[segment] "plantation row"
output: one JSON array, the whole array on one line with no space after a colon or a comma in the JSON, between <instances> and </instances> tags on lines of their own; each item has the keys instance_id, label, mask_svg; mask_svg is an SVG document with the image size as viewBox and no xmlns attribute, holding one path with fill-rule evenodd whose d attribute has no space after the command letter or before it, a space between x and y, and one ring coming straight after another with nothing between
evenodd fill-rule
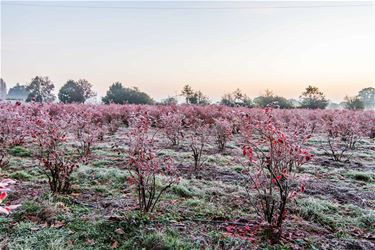
<instances>
[{"instance_id":1,"label":"plantation row","mask_svg":"<svg viewBox=\"0 0 375 250\"><path fill-rule=\"evenodd\" d=\"M6 168L9 163L9 151L12 147L20 145L30 149L40 168L48 179L49 187L53 193L68 193L70 188L70 177L80 164L90 162L93 148L107 136L115 133L120 129L127 127L125 137L112 142L112 147L123 159L123 166L129 172L128 185L133 187L138 200L139 209L144 213L151 213L166 190L179 182L181 171L171 157L158 153L163 148L185 146L185 150L191 152L191 163L188 173L189 178L196 177L205 166L207 147L211 138L216 142L218 152L225 153L226 148L234 139L241 147L243 157L238 157L237 161L245 167L241 172L242 180L249 195L249 201L261 220L265 221L273 240L278 241L281 235L282 224L287 215L287 204L304 191L306 176L299 170L301 166L312 159L312 155L309 140L319 141L319 148L323 150L335 161L349 161L361 138L375 138L375 117L373 111L323 110L293 110L232 108L224 106L193 106L189 105L175 106L96 105L31 104L27 105L0 103L0 168ZM15 182L6 178L0 184L0 203L5 200L9 186ZM7 213L16 206L2 206L0 212ZM160 142L159 138L168 138L169 145Z\"/></svg>"}]
</instances>

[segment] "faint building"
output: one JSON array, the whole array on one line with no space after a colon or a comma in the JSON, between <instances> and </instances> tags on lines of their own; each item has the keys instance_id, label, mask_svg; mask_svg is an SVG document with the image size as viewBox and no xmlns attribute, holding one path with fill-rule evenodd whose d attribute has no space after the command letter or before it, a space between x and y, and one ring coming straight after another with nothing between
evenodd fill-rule
<instances>
[{"instance_id":1,"label":"faint building","mask_svg":"<svg viewBox=\"0 0 375 250\"><path fill-rule=\"evenodd\" d=\"M10 88L6 99L8 100L25 101L29 94L29 91L27 90L25 85L20 85L18 82L14 87Z\"/></svg>"},{"instance_id":2,"label":"faint building","mask_svg":"<svg viewBox=\"0 0 375 250\"><path fill-rule=\"evenodd\" d=\"M6 83L1 77L0 82L0 100L5 100L7 96L7 88Z\"/></svg>"}]
</instances>

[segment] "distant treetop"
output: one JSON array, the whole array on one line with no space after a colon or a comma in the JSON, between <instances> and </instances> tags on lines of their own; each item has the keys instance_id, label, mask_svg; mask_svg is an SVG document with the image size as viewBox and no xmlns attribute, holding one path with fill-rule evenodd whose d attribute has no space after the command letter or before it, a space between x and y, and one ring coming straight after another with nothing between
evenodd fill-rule
<instances>
[{"instance_id":1,"label":"distant treetop","mask_svg":"<svg viewBox=\"0 0 375 250\"><path fill-rule=\"evenodd\" d=\"M302 108L315 109L325 109L329 103L329 102L325 97L323 93L316 87L309 85L300 97L301 99L301 106Z\"/></svg>"},{"instance_id":2,"label":"distant treetop","mask_svg":"<svg viewBox=\"0 0 375 250\"><path fill-rule=\"evenodd\" d=\"M93 92L91 83L84 79L81 79L77 81L70 80L65 83L60 90L58 96L59 100L64 103L83 103L88 99L97 95Z\"/></svg>"},{"instance_id":3,"label":"distant treetop","mask_svg":"<svg viewBox=\"0 0 375 250\"><path fill-rule=\"evenodd\" d=\"M185 98L186 102L186 104L191 104L206 105L210 104L210 101L208 97L204 95L203 94L200 90L198 91L194 91L190 85L185 85L182 90L181 93Z\"/></svg>"},{"instance_id":4,"label":"distant treetop","mask_svg":"<svg viewBox=\"0 0 375 250\"><path fill-rule=\"evenodd\" d=\"M106 94L107 95L102 98L103 103L107 104L111 103L122 104L153 104L154 102L150 96L145 93L140 91L139 89L135 87L131 88L127 88L123 86L121 82L117 82L112 84Z\"/></svg>"},{"instance_id":5,"label":"distant treetop","mask_svg":"<svg viewBox=\"0 0 375 250\"><path fill-rule=\"evenodd\" d=\"M50 81L48 77L36 76L26 88L29 93L28 98L27 96L26 102L32 102L30 101L41 102L52 102L55 100L55 96L52 92L54 89L54 84Z\"/></svg>"}]
</instances>

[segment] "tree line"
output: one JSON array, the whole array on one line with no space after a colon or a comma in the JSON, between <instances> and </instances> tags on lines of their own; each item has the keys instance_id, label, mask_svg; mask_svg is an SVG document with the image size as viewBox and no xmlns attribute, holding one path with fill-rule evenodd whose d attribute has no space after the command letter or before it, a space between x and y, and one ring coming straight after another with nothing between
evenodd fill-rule
<instances>
[{"instance_id":1,"label":"tree line","mask_svg":"<svg viewBox=\"0 0 375 250\"><path fill-rule=\"evenodd\" d=\"M218 104L234 107L263 107L272 106L285 109L294 108L323 109L328 107L333 108L362 109L366 108L375 109L375 88L371 87L365 88L359 91L357 95L352 97L346 96L343 102L339 104L331 103L317 87L309 85L300 96L299 100L291 99L276 95L271 90L266 90L264 94L253 99L250 98L238 88L232 92L224 94ZM49 77L35 76L29 84L21 85L18 83L8 91L4 80L0 78L0 99L15 100L20 100L28 102L55 102L56 96L52 93L55 87ZM121 82L115 82L109 88L102 100L105 105L110 103L121 104L178 104L177 97L168 97L157 103L146 93L141 91L136 87L125 87ZM60 88L57 98L62 103L85 103L87 100L96 96L91 83L85 79L69 80ZM211 100L199 90L195 90L189 85L185 85L180 92L180 96L183 96L186 104L205 105L211 104Z\"/></svg>"}]
</instances>

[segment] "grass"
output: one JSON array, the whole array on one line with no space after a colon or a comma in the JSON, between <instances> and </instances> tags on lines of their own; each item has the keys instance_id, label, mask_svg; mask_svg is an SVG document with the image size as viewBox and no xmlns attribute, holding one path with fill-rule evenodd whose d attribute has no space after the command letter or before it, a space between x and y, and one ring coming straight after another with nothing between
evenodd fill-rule
<instances>
[{"instance_id":1,"label":"grass","mask_svg":"<svg viewBox=\"0 0 375 250\"><path fill-rule=\"evenodd\" d=\"M375 214L373 210L363 209L356 206L352 204L346 205L342 205L329 201L311 197L310 197L297 200L297 207L298 205L297 213L301 216L306 220L315 222L320 224L326 227L335 232L340 230L345 232L346 231L357 227L365 229L372 231L374 230Z\"/></svg>"},{"instance_id":2,"label":"grass","mask_svg":"<svg viewBox=\"0 0 375 250\"><path fill-rule=\"evenodd\" d=\"M366 182L372 182L374 179L375 174L372 172L365 172L355 171L351 171L346 175L351 178L357 181Z\"/></svg>"},{"instance_id":3,"label":"grass","mask_svg":"<svg viewBox=\"0 0 375 250\"><path fill-rule=\"evenodd\" d=\"M9 154L16 157L30 157L31 155L31 151L28 149L24 147L20 146L15 146L9 149Z\"/></svg>"},{"instance_id":4,"label":"grass","mask_svg":"<svg viewBox=\"0 0 375 250\"><path fill-rule=\"evenodd\" d=\"M97 168L85 165L81 165L76 172L72 173L72 183L77 185L80 190L89 189L93 189L101 190L98 192L105 192L109 193L113 191L115 192L122 189L126 183L127 172L125 170L121 170L117 168Z\"/></svg>"},{"instance_id":5,"label":"grass","mask_svg":"<svg viewBox=\"0 0 375 250\"><path fill-rule=\"evenodd\" d=\"M197 246L190 242L187 242L180 237L177 233L170 230L163 232L153 232L140 235L131 241L127 242L124 246L124 249L150 249L159 250L190 249L201 249Z\"/></svg>"},{"instance_id":6,"label":"grass","mask_svg":"<svg viewBox=\"0 0 375 250\"><path fill-rule=\"evenodd\" d=\"M110 167L114 164L113 163L112 161L103 159L104 160L100 159L102 160L97 160L93 162L92 163L93 166L99 168L103 168Z\"/></svg>"},{"instance_id":7,"label":"grass","mask_svg":"<svg viewBox=\"0 0 375 250\"><path fill-rule=\"evenodd\" d=\"M184 180L179 183L179 184L172 187L172 192L180 196L185 198L189 198L197 195L192 188L189 181Z\"/></svg>"},{"instance_id":8,"label":"grass","mask_svg":"<svg viewBox=\"0 0 375 250\"><path fill-rule=\"evenodd\" d=\"M128 213L120 220L113 221L104 218L87 216L91 211L83 209L77 209L72 203L70 197L46 195L44 200L32 200L23 203L21 208L17 210L13 213L12 218L0 218L0 229L2 233L2 238L6 239L6 243L3 247L7 246L10 249L50 249L54 250L67 249L110 249L114 247L121 249L199 249L196 246L171 230L155 231L152 227L151 221L146 217L137 213ZM47 210L56 210L56 219L50 223L45 223L39 220ZM28 220L33 217L39 218L34 222ZM15 226L9 227L12 220L16 222ZM58 222L63 226L56 226Z\"/></svg>"},{"instance_id":9,"label":"grass","mask_svg":"<svg viewBox=\"0 0 375 250\"><path fill-rule=\"evenodd\" d=\"M338 209L337 205L328 201L309 197L310 198L301 199L297 201L299 208L299 213L304 219L316 222L324 226L326 226L333 230L336 230L338 221L335 220L332 215L337 213Z\"/></svg>"},{"instance_id":10,"label":"grass","mask_svg":"<svg viewBox=\"0 0 375 250\"><path fill-rule=\"evenodd\" d=\"M228 156L220 154L214 154L216 155L211 155L207 157L207 162L213 164L215 164L217 166L224 167L228 167L232 165L233 165L234 160L232 156Z\"/></svg>"},{"instance_id":11,"label":"grass","mask_svg":"<svg viewBox=\"0 0 375 250\"><path fill-rule=\"evenodd\" d=\"M10 174L10 178L17 180L27 180L27 181L32 179L33 177L32 175L27 172L23 170L19 171L17 171Z\"/></svg>"},{"instance_id":12,"label":"grass","mask_svg":"<svg viewBox=\"0 0 375 250\"><path fill-rule=\"evenodd\" d=\"M8 245L9 249L22 250L41 249L54 250L73 249L73 246L68 244L69 235L69 231L64 229L59 229L49 228L39 229L37 224L26 222L20 222L14 230L14 234L19 236L11 239Z\"/></svg>"},{"instance_id":13,"label":"grass","mask_svg":"<svg viewBox=\"0 0 375 250\"><path fill-rule=\"evenodd\" d=\"M189 207L196 207L200 206L201 207L205 205L205 202L203 200L197 199L190 199L185 201L185 205Z\"/></svg>"},{"instance_id":14,"label":"grass","mask_svg":"<svg viewBox=\"0 0 375 250\"><path fill-rule=\"evenodd\" d=\"M88 249L114 249L112 248L125 249L200 249L198 247L182 238L179 234L170 230L164 231L149 231L145 228L139 225L130 225L124 222L115 223L112 221L101 220L96 222L86 221L77 219L65 225L64 228L42 227L34 223L28 222L21 222L15 227L8 232L7 245L9 249L29 250L34 249L39 250ZM6 222L0 221L0 226L4 226Z\"/></svg>"},{"instance_id":15,"label":"grass","mask_svg":"<svg viewBox=\"0 0 375 250\"><path fill-rule=\"evenodd\" d=\"M160 232L150 231L147 229L147 225L149 225L149 221L142 219L137 216L132 218L129 220L116 222L104 220L94 222L92 221L83 221L78 219L68 224L67 228L75 232L73 236L74 246L81 247L87 249L107 249L117 242L119 248L122 249L192 249L192 245L188 242L182 240L178 234L171 231ZM93 244L92 248L87 246L87 242L91 242Z\"/></svg>"},{"instance_id":16,"label":"grass","mask_svg":"<svg viewBox=\"0 0 375 250\"><path fill-rule=\"evenodd\" d=\"M189 190L186 186L180 185L175 185L177 186L173 186L172 189L173 193L174 193L182 197L189 198L187 197L191 197L193 196L193 192Z\"/></svg>"}]
</instances>

